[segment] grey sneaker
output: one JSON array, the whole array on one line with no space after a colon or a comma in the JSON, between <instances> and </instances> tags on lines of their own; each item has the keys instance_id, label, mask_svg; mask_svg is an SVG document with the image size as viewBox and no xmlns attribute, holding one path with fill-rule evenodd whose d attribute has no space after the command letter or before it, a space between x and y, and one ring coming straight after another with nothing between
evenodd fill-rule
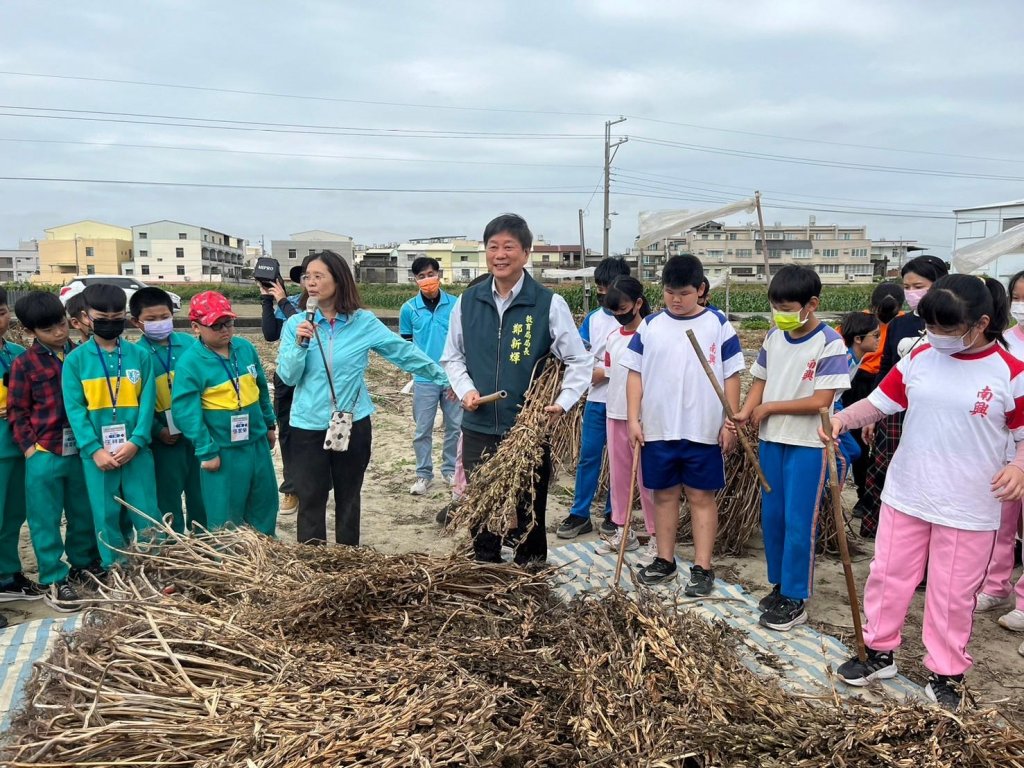
<instances>
[{"instance_id":1,"label":"grey sneaker","mask_svg":"<svg viewBox=\"0 0 1024 768\"><path fill-rule=\"evenodd\" d=\"M559 526L557 530L557 534L558 538L567 539L571 539L583 534L589 533L593 531L593 525L589 517L584 518L572 515L568 515Z\"/></svg>"},{"instance_id":2,"label":"grey sneaker","mask_svg":"<svg viewBox=\"0 0 1024 768\"><path fill-rule=\"evenodd\" d=\"M701 597L709 595L712 591L714 587L714 572L695 564L691 569L689 581L684 588L684 594L689 597Z\"/></svg>"},{"instance_id":3,"label":"grey sneaker","mask_svg":"<svg viewBox=\"0 0 1024 768\"><path fill-rule=\"evenodd\" d=\"M837 675L847 684L855 686L866 686L874 680L887 679L895 677L897 673L897 667L894 661L892 651L885 652L867 648L866 653L867 661L862 663L856 655L841 665L837 670Z\"/></svg>"},{"instance_id":4,"label":"grey sneaker","mask_svg":"<svg viewBox=\"0 0 1024 768\"><path fill-rule=\"evenodd\" d=\"M638 573L638 580L642 583L649 586L657 585L676 578L677 572L677 568L674 560L670 562L659 557L655 557L652 563L642 568Z\"/></svg>"},{"instance_id":5,"label":"grey sneaker","mask_svg":"<svg viewBox=\"0 0 1024 768\"><path fill-rule=\"evenodd\" d=\"M618 528L611 519L611 515L604 515L599 527L599 531L602 535L609 536L615 535Z\"/></svg>"}]
</instances>

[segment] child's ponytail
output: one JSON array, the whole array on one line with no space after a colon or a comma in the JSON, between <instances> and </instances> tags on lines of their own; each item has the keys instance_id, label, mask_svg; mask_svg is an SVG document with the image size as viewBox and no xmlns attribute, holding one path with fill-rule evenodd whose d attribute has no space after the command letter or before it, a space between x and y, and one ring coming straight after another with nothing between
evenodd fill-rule
<instances>
[{"instance_id":1,"label":"child's ponytail","mask_svg":"<svg viewBox=\"0 0 1024 768\"><path fill-rule=\"evenodd\" d=\"M901 285L893 282L884 282L877 285L872 294L871 301L872 308L879 321L883 324L887 324L899 314L905 298L904 291Z\"/></svg>"},{"instance_id":2,"label":"child's ponytail","mask_svg":"<svg viewBox=\"0 0 1024 768\"><path fill-rule=\"evenodd\" d=\"M621 305L624 301L630 303L642 300L639 312L640 317L646 317L652 313L652 309L646 297L643 284L636 278L629 276L620 276L614 280L609 287L605 297L606 307L613 309Z\"/></svg>"},{"instance_id":3,"label":"child's ponytail","mask_svg":"<svg viewBox=\"0 0 1024 768\"><path fill-rule=\"evenodd\" d=\"M1002 334L1010 325L1009 299L1008 295L1000 280L986 276L984 283L992 297L993 308L989 324L985 332L985 337L991 341L999 341L1005 348L1006 344Z\"/></svg>"}]
</instances>

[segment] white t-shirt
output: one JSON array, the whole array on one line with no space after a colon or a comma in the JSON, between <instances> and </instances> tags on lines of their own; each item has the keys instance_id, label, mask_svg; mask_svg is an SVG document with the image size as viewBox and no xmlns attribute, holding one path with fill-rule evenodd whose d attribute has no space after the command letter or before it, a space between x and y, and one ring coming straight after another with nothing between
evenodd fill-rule
<instances>
[{"instance_id":1,"label":"white t-shirt","mask_svg":"<svg viewBox=\"0 0 1024 768\"><path fill-rule=\"evenodd\" d=\"M628 419L626 388L629 370L622 365L623 356L636 332L627 330L623 327L619 327L608 335L605 346L605 355L604 366L608 381L606 389L607 403L607 417L619 420L624 420Z\"/></svg>"},{"instance_id":2,"label":"white t-shirt","mask_svg":"<svg viewBox=\"0 0 1024 768\"><path fill-rule=\"evenodd\" d=\"M1012 328L1004 332L1003 336L1008 346L1010 353L1019 360L1024 361L1024 327L1017 325Z\"/></svg>"},{"instance_id":3,"label":"white t-shirt","mask_svg":"<svg viewBox=\"0 0 1024 768\"><path fill-rule=\"evenodd\" d=\"M580 334L592 355L594 360L594 368L602 368L604 364L606 339L613 330L620 328L620 325L613 315L602 308L598 308L587 315L580 329ZM607 382L606 380L590 387L587 400L591 402L602 403L606 402Z\"/></svg>"},{"instance_id":4,"label":"white t-shirt","mask_svg":"<svg viewBox=\"0 0 1024 768\"><path fill-rule=\"evenodd\" d=\"M981 352L944 355L925 343L901 360L869 396L870 403L887 415L906 410L900 442L889 467L880 499L895 509L928 522L964 530L986 531L1000 528L1001 504L991 491L991 480L1005 465L1008 433L1017 441L1024 440L1024 364L996 343Z\"/></svg>"},{"instance_id":5,"label":"white t-shirt","mask_svg":"<svg viewBox=\"0 0 1024 768\"><path fill-rule=\"evenodd\" d=\"M795 400L812 397L816 391L834 389L837 397L851 386L846 346L841 336L831 327L821 323L812 333L794 340L788 333L773 329L769 331L751 368L752 377L766 381L761 403ZM772 415L760 423L759 436L761 440L791 445L823 448L817 433L821 423L820 415L816 413L797 415Z\"/></svg>"},{"instance_id":6,"label":"white t-shirt","mask_svg":"<svg viewBox=\"0 0 1024 768\"><path fill-rule=\"evenodd\" d=\"M711 445L717 444L725 416L721 403L685 333L693 330L708 362L720 384L745 369L739 338L724 314L713 308L706 308L699 315L680 317L663 310L644 319L622 356L622 365L641 374L643 385L641 416L645 441L685 440Z\"/></svg>"}]
</instances>

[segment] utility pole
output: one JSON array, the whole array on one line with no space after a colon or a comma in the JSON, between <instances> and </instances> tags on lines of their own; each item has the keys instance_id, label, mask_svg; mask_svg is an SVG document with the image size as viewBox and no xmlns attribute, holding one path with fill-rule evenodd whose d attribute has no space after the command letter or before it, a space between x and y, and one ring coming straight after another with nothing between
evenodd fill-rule
<instances>
[{"instance_id":1,"label":"utility pole","mask_svg":"<svg viewBox=\"0 0 1024 768\"><path fill-rule=\"evenodd\" d=\"M585 256L586 254L584 238L584 226L583 219L584 213L583 209L579 209L579 225L580 247L580 266L581 268L585 267Z\"/></svg>"},{"instance_id":2,"label":"utility pole","mask_svg":"<svg viewBox=\"0 0 1024 768\"><path fill-rule=\"evenodd\" d=\"M610 167L616 153L617 148L629 140L626 136L611 144L611 127L620 123L625 122L626 118L621 116L617 120L605 122L604 163L604 218L603 241L603 256L607 257L609 253L609 236L611 224L609 207L610 197Z\"/></svg>"}]
</instances>

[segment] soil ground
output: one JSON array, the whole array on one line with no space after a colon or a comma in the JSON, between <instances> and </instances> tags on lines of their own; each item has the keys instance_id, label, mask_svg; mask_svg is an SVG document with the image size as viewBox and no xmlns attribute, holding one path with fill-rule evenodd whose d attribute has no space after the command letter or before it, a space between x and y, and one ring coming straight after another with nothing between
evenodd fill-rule
<instances>
[{"instance_id":1,"label":"soil ground","mask_svg":"<svg viewBox=\"0 0 1024 768\"><path fill-rule=\"evenodd\" d=\"M411 397L399 393L409 377L378 358L373 357L367 383L379 408L373 419L373 451L362 493L362 544L387 553L421 552L444 555L467 543L465 537L445 538L434 521L435 514L449 500L449 490L437 479L427 496L411 496L408 489L414 479L412 439ZM1024 661L1016 650L1024 637L1002 629L996 622L1001 610L977 616L970 648L976 664L968 674L969 687L979 704L996 707L1018 722L1023 722L1024 682L1020 677ZM816 591L808 606L812 624L852 645L852 627L842 566L836 557L819 557L816 568ZM755 536L745 557L721 558L716 563L717 577L741 584L756 595L769 591L761 543ZM901 672L922 685L928 674L922 664L921 621L924 593L916 594L906 622L903 645L896 655ZM550 488L547 523L550 547L565 544L553 534L558 523L567 513L573 497L573 476L556 475ZM12 624L35 618L58 615L39 602L3 603L3 610ZM863 589L873 548L871 542L854 539L854 570L858 591ZM285 540L295 540L295 515L279 517L278 535ZM36 565L25 528L22 534L22 557L30 576ZM261 341L257 342L270 373L277 350ZM757 350L762 333L741 333L746 350ZM690 560L693 548L680 543L677 555ZM847 510L856 498L851 487L843 493ZM435 466L439 464L440 431L435 438ZM275 450L275 463L280 473L280 454ZM596 540L596 533L585 536Z\"/></svg>"}]
</instances>

